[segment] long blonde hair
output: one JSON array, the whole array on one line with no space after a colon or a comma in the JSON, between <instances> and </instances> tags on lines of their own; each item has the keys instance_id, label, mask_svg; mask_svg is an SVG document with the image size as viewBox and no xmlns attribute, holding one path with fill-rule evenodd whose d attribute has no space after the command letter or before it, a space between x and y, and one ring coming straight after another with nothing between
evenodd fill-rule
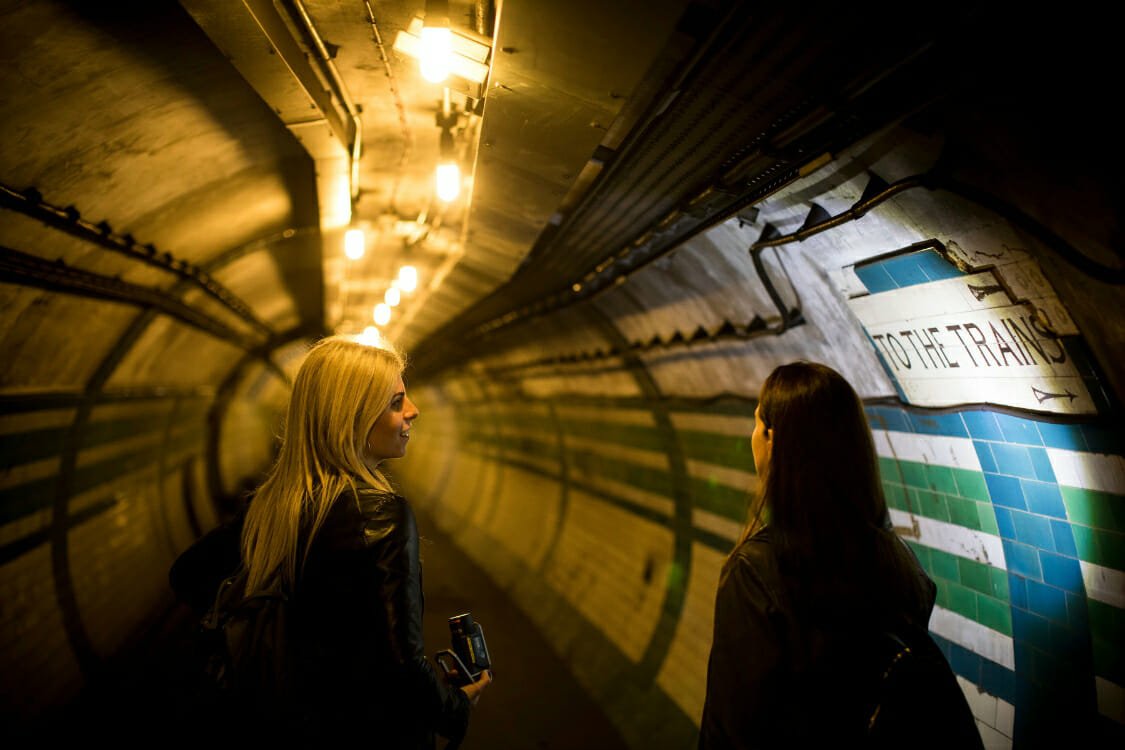
<instances>
[{"instance_id":1,"label":"long blonde hair","mask_svg":"<svg viewBox=\"0 0 1125 750\"><path fill-rule=\"evenodd\" d=\"M242 557L249 571L247 593L259 592L276 575L291 589L297 579L298 561L306 559L314 537L326 519L335 499L348 487L355 493L357 479L388 492L393 491L388 481L367 454L366 439L376 421L389 406L405 367L404 357L388 345L370 346L345 335L323 338L310 349L294 381L277 459L249 505L241 538ZM304 550L297 550L305 531Z\"/></svg>"}]
</instances>

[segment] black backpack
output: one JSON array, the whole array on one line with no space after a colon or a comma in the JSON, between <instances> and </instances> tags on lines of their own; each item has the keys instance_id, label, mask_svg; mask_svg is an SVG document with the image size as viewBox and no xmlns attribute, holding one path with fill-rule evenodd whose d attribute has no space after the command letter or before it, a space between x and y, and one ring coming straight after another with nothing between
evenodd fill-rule
<instances>
[{"instance_id":1,"label":"black backpack","mask_svg":"<svg viewBox=\"0 0 1125 750\"><path fill-rule=\"evenodd\" d=\"M967 700L944 654L924 627L902 625L894 630L880 633L877 638L876 654L881 668L867 720L868 746L875 748L926 748L983 749L983 743Z\"/></svg>"},{"instance_id":2,"label":"black backpack","mask_svg":"<svg viewBox=\"0 0 1125 750\"><path fill-rule=\"evenodd\" d=\"M290 634L290 595L278 578L274 577L266 588L250 596L246 596L247 570L242 567L221 583L210 608L199 623L199 641L202 670L201 698L210 719L225 725L252 724L262 720L292 719L292 692L294 663Z\"/></svg>"}]
</instances>

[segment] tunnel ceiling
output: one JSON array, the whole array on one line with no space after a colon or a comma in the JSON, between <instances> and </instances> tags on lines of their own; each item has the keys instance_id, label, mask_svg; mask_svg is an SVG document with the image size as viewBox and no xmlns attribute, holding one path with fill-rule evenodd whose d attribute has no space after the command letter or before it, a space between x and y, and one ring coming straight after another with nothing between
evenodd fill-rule
<instances>
[{"instance_id":1,"label":"tunnel ceiling","mask_svg":"<svg viewBox=\"0 0 1125 750\"><path fill-rule=\"evenodd\" d=\"M416 62L395 44L425 10L423 1L281 0L84 3L60 1L3 4L6 62L2 190L6 279L50 288L98 284L98 296L137 301L151 290L180 290L161 303L187 321L202 313L240 348L270 347L299 331L361 331L405 263L419 268L420 286L395 309L384 333L412 352L417 374L433 373L486 347L499 328L588 298L729 215L754 204L879 128L907 121L924 130L936 118L988 130L986 111L1013 89L1030 97L1005 116L1062 124L1035 89L1067 77L1065 42L1075 29L949 4L913 16L814 3L799 14L748 2L450 1L451 27L473 41L489 76L479 83L454 76L448 86L454 148L468 176L460 198L446 205L435 199L431 177L440 152L442 88L421 79ZM343 230L350 225L367 230L367 253L357 261L343 257ZM1016 155L997 164L997 174L1040 143L1013 144L1002 131L994 136ZM983 164L994 154L979 140L957 144ZM52 261L97 277L60 280ZM1079 138L1073 154L1090 164L1099 157ZM1109 245L1104 235L1087 238L1092 253Z\"/></svg>"}]
</instances>

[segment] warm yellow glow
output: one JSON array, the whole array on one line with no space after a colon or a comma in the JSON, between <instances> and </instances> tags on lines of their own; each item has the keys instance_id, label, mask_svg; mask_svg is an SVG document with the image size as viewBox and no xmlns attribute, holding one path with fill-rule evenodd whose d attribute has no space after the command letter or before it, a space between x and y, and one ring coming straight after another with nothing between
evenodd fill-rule
<instances>
[{"instance_id":1,"label":"warm yellow glow","mask_svg":"<svg viewBox=\"0 0 1125 750\"><path fill-rule=\"evenodd\" d=\"M449 28L434 27L422 27L421 34L420 65L422 76L428 81L435 83L440 83L448 77L450 69L452 53L452 45L451 32Z\"/></svg>"},{"instance_id":2,"label":"warm yellow glow","mask_svg":"<svg viewBox=\"0 0 1125 750\"><path fill-rule=\"evenodd\" d=\"M436 172L436 190L438 199L447 203L456 199L460 192L461 175L458 165L453 162L444 162L438 164Z\"/></svg>"},{"instance_id":3,"label":"warm yellow glow","mask_svg":"<svg viewBox=\"0 0 1125 750\"><path fill-rule=\"evenodd\" d=\"M413 266L407 265L400 269L398 277L398 285L401 290L407 293L411 293L417 288L418 276L417 270Z\"/></svg>"},{"instance_id":4,"label":"warm yellow glow","mask_svg":"<svg viewBox=\"0 0 1125 750\"><path fill-rule=\"evenodd\" d=\"M389 323L391 316L391 309L386 303L379 303L374 307L373 314L374 322L378 325L383 326Z\"/></svg>"},{"instance_id":5,"label":"warm yellow glow","mask_svg":"<svg viewBox=\"0 0 1125 750\"><path fill-rule=\"evenodd\" d=\"M344 250L347 257L353 260L357 260L363 257L365 250L365 240L363 231L360 229L348 229L345 234Z\"/></svg>"},{"instance_id":6,"label":"warm yellow glow","mask_svg":"<svg viewBox=\"0 0 1125 750\"><path fill-rule=\"evenodd\" d=\"M401 297L399 289L393 286L387 290L385 294L384 300L387 305L391 307L397 306L401 302Z\"/></svg>"},{"instance_id":7,"label":"warm yellow glow","mask_svg":"<svg viewBox=\"0 0 1125 750\"><path fill-rule=\"evenodd\" d=\"M379 347L383 341L379 329L374 326L367 326L362 333L357 336L356 340L360 343L370 346Z\"/></svg>"}]
</instances>

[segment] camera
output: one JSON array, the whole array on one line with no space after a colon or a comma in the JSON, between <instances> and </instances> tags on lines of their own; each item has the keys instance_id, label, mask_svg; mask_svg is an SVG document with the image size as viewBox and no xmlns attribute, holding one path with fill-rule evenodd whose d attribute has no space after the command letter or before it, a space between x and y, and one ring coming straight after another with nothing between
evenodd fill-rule
<instances>
[{"instance_id":1,"label":"camera","mask_svg":"<svg viewBox=\"0 0 1125 750\"><path fill-rule=\"evenodd\" d=\"M481 672L492 667L482 625L474 621L470 611L449 618L452 650L439 651L435 657L447 676L453 676L460 685L468 684L479 679Z\"/></svg>"}]
</instances>

